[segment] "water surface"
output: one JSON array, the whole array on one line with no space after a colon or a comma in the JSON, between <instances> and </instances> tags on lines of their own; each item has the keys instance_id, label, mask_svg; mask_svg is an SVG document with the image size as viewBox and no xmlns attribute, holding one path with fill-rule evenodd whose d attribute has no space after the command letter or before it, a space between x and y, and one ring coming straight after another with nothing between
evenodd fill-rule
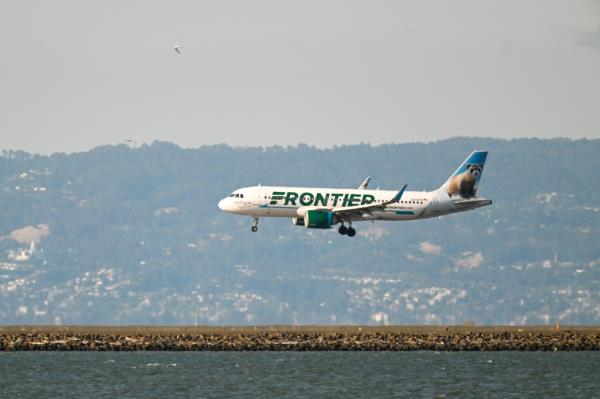
<instances>
[{"instance_id":1,"label":"water surface","mask_svg":"<svg viewBox=\"0 0 600 399\"><path fill-rule=\"evenodd\" d=\"M445 352L424 352L127 352L0 352L0 398L44 398L55 397L78 398L188 398L268 397L285 398L348 397L371 398L409 397L472 398L585 398L600 397L600 353L592 352Z\"/></svg>"}]
</instances>

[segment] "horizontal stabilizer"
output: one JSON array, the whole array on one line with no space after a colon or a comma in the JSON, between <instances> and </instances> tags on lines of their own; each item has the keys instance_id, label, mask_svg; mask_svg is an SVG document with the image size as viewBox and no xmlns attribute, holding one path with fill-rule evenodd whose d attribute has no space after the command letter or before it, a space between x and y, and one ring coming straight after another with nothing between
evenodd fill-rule
<instances>
[{"instance_id":1,"label":"horizontal stabilizer","mask_svg":"<svg viewBox=\"0 0 600 399\"><path fill-rule=\"evenodd\" d=\"M475 198L473 199L461 199L455 200L452 202L456 205L460 206L479 207L490 205L492 204L492 200L480 198Z\"/></svg>"}]
</instances>

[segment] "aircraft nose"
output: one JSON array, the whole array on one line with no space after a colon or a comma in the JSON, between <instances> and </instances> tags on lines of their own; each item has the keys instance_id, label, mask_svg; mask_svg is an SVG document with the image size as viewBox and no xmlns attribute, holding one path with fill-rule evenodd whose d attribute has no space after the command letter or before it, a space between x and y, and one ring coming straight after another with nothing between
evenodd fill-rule
<instances>
[{"instance_id":1,"label":"aircraft nose","mask_svg":"<svg viewBox=\"0 0 600 399\"><path fill-rule=\"evenodd\" d=\"M219 201L218 206L220 210L227 212L231 212L233 208L231 198L227 197Z\"/></svg>"}]
</instances>

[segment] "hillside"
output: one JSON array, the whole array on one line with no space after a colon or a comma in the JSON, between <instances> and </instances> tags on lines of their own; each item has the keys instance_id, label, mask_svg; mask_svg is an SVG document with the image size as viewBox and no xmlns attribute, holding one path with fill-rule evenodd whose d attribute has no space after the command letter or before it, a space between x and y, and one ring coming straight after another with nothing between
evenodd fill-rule
<instances>
[{"instance_id":1,"label":"hillside","mask_svg":"<svg viewBox=\"0 0 600 399\"><path fill-rule=\"evenodd\" d=\"M187 149L161 142L134 148L123 145L99 147L84 153L43 156L4 150L0 159L0 324L214 324L459 324L465 321L501 324L600 324L600 151L600 140L508 140L456 138L439 142L376 146L359 145L320 149L303 145L295 147L235 148L224 145ZM491 207L439 219L396 223L382 222L358 224L356 238L341 237L335 230L323 231L294 227L288 219L262 219L257 235L250 232L250 218L220 213L215 204L235 188L257 184L355 187L367 176L373 176L372 186L394 190L407 182L411 190L437 188L473 148L490 150L479 193L495 201Z\"/></svg>"}]
</instances>

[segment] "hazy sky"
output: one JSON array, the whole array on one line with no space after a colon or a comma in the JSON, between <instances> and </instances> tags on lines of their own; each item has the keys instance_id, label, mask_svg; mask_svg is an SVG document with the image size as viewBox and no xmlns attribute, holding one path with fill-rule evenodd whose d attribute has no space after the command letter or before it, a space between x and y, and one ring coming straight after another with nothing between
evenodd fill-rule
<instances>
[{"instance_id":1,"label":"hazy sky","mask_svg":"<svg viewBox=\"0 0 600 399\"><path fill-rule=\"evenodd\" d=\"M458 135L505 137L600 137L600 1L585 0L351 1L168 1L58 0L48 1L0 0L0 149L21 149L41 153L82 151L103 144L116 144L131 138L139 143L165 139L186 147L225 142L236 146L307 143L327 147L336 144L430 141ZM182 54L175 53L173 45L182 45Z\"/></svg>"}]
</instances>

